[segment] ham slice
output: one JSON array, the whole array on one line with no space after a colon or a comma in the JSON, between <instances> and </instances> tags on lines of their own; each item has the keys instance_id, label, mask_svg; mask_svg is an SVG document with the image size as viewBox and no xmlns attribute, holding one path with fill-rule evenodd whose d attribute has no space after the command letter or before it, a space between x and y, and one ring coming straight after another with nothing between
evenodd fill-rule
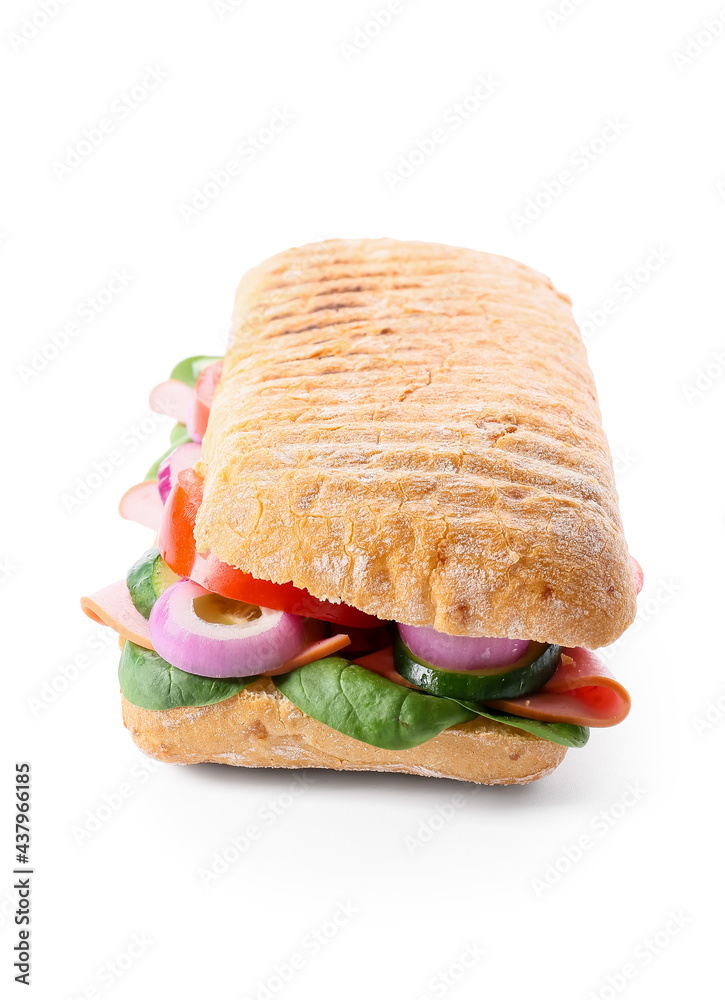
<instances>
[{"instance_id":1,"label":"ham slice","mask_svg":"<svg viewBox=\"0 0 725 1000\"><path fill-rule=\"evenodd\" d=\"M156 386L152 391L149 398L149 405L154 412L174 418L177 422L185 423L187 419L187 413L195 398L194 389L182 382L171 379Z\"/></svg>"},{"instance_id":2,"label":"ham slice","mask_svg":"<svg viewBox=\"0 0 725 1000\"><path fill-rule=\"evenodd\" d=\"M374 672L395 683L416 690L420 690L396 671L394 664L393 647L389 646L371 653L357 657L351 661Z\"/></svg>"},{"instance_id":3,"label":"ham slice","mask_svg":"<svg viewBox=\"0 0 725 1000\"><path fill-rule=\"evenodd\" d=\"M314 642L299 653L274 670L267 671L264 676L272 676L289 672L294 669L304 666L317 660L332 655L351 643L350 638L344 634L337 634Z\"/></svg>"},{"instance_id":4,"label":"ham slice","mask_svg":"<svg viewBox=\"0 0 725 1000\"><path fill-rule=\"evenodd\" d=\"M156 480L147 480L133 486L123 495L119 504L119 512L123 518L134 521L158 532L163 515L164 507Z\"/></svg>"},{"instance_id":5,"label":"ham slice","mask_svg":"<svg viewBox=\"0 0 725 1000\"><path fill-rule=\"evenodd\" d=\"M159 530L164 512L164 504L155 479L147 479L142 483L137 483L124 493L118 506L118 513L128 521L135 521L147 528L151 528L155 531Z\"/></svg>"},{"instance_id":6,"label":"ham slice","mask_svg":"<svg viewBox=\"0 0 725 1000\"><path fill-rule=\"evenodd\" d=\"M542 721L571 723L577 725L595 727L609 727L620 723L628 715L632 702L627 691L611 674L601 659L589 650L578 647L563 649L560 665L552 678L541 690L529 695L514 699L506 699L487 702L491 707L511 714Z\"/></svg>"},{"instance_id":7,"label":"ham slice","mask_svg":"<svg viewBox=\"0 0 725 1000\"><path fill-rule=\"evenodd\" d=\"M642 592L644 580L644 573L642 567L634 557L630 556L631 561L633 566L633 570L637 594Z\"/></svg>"},{"instance_id":8,"label":"ham slice","mask_svg":"<svg viewBox=\"0 0 725 1000\"><path fill-rule=\"evenodd\" d=\"M484 703L488 706L513 715L549 722L564 722L582 726L599 727L613 726L624 720L630 710L631 700L627 691L610 673L602 661L591 651L580 648L568 648L563 651L560 664L550 681L539 692L514 699L504 699ZM395 670L392 646L357 658L352 661L377 673L389 680L412 689L418 689Z\"/></svg>"},{"instance_id":9,"label":"ham slice","mask_svg":"<svg viewBox=\"0 0 725 1000\"><path fill-rule=\"evenodd\" d=\"M121 580L87 597L81 598L81 607L88 617L95 621L113 628L120 636L148 649L153 649L150 637L148 622L138 611L133 604L125 580Z\"/></svg>"}]
</instances>

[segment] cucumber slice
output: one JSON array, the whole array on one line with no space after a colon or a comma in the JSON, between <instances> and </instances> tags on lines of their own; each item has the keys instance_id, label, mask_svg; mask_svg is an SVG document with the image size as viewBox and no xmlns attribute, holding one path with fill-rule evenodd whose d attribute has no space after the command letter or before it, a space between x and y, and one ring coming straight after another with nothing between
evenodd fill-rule
<instances>
[{"instance_id":1,"label":"cucumber slice","mask_svg":"<svg viewBox=\"0 0 725 1000\"><path fill-rule=\"evenodd\" d=\"M157 547L150 549L141 556L128 572L126 580L128 589L135 608L148 620L153 605L157 599L167 588L180 579L166 563L161 556Z\"/></svg>"},{"instance_id":2,"label":"cucumber slice","mask_svg":"<svg viewBox=\"0 0 725 1000\"><path fill-rule=\"evenodd\" d=\"M515 663L506 667L477 671L455 671L439 668L416 657L398 635L394 648L395 667L402 676L426 692L446 698L463 699L478 702L518 697L541 689L556 671L560 658L561 646L531 642L524 656Z\"/></svg>"}]
</instances>

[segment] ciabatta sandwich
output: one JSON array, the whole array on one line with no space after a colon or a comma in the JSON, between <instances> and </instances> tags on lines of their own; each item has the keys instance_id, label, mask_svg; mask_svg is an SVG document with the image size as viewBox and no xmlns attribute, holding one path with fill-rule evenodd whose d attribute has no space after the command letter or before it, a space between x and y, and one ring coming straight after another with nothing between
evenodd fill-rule
<instances>
[{"instance_id":1,"label":"ciabatta sandwich","mask_svg":"<svg viewBox=\"0 0 725 1000\"><path fill-rule=\"evenodd\" d=\"M123 640L120 671L124 721L142 751L176 764L215 761L236 765L402 771L488 783L523 783L551 772L570 748L584 745L590 727L615 725L627 715L630 697L591 651L616 640L633 620L641 572L628 553L591 370L568 301L543 275L507 258L446 246L385 240L332 241L280 253L244 276L237 293L227 355L186 359L151 396L154 408L177 417L170 451L122 500L121 513L158 529L157 545L135 562L126 579L82 601L87 614L116 628Z\"/></svg>"}]
</instances>

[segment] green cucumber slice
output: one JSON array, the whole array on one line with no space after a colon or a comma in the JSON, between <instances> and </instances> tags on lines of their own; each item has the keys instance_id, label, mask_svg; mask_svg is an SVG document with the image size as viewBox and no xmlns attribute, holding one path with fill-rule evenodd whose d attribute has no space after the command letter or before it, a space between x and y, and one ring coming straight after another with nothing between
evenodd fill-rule
<instances>
[{"instance_id":1,"label":"green cucumber slice","mask_svg":"<svg viewBox=\"0 0 725 1000\"><path fill-rule=\"evenodd\" d=\"M130 702L138 707L155 711L184 707L211 705L232 697L258 678L252 677L216 679L194 675L174 667L153 651L146 649L127 640L124 644L119 665L119 681L123 695Z\"/></svg>"},{"instance_id":2,"label":"green cucumber slice","mask_svg":"<svg viewBox=\"0 0 725 1000\"><path fill-rule=\"evenodd\" d=\"M194 356L185 359L178 363L171 372L170 379L182 382L193 388L202 370L210 364L222 360L221 356Z\"/></svg>"},{"instance_id":3,"label":"green cucumber slice","mask_svg":"<svg viewBox=\"0 0 725 1000\"><path fill-rule=\"evenodd\" d=\"M404 678L430 694L445 698L470 700L478 702L518 697L538 690L543 687L556 671L561 653L561 646L531 642L524 657L510 666L484 671L455 671L439 668L416 657L398 635L394 647L395 668Z\"/></svg>"},{"instance_id":4,"label":"green cucumber slice","mask_svg":"<svg viewBox=\"0 0 725 1000\"><path fill-rule=\"evenodd\" d=\"M460 705L471 710L484 717L530 733L554 743L572 748L581 748L587 744L590 733L589 728L568 723L558 722L548 722L525 718L497 711L489 707L485 708L473 702L455 699Z\"/></svg>"},{"instance_id":5,"label":"green cucumber slice","mask_svg":"<svg viewBox=\"0 0 725 1000\"><path fill-rule=\"evenodd\" d=\"M430 740L449 727L474 719L476 714L453 701L438 698L403 687L341 657L326 657L273 679L276 686L301 712L336 730L369 745L390 750L409 749Z\"/></svg>"},{"instance_id":6,"label":"green cucumber slice","mask_svg":"<svg viewBox=\"0 0 725 1000\"><path fill-rule=\"evenodd\" d=\"M157 547L153 547L145 552L134 564L128 572L126 580L129 592L133 603L137 610L148 619L155 600L169 587L181 578L165 563Z\"/></svg>"}]
</instances>

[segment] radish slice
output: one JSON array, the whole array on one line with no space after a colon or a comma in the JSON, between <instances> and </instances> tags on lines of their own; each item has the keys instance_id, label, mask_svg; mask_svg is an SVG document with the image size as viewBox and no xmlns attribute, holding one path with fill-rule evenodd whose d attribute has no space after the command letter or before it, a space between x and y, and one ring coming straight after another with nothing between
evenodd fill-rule
<instances>
[{"instance_id":1,"label":"radish slice","mask_svg":"<svg viewBox=\"0 0 725 1000\"><path fill-rule=\"evenodd\" d=\"M434 666L455 671L478 670L503 666L514 663L524 655L529 644L528 640L497 638L457 636L444 634L430 627L421 627L398 624L401 639L415 656Z\"/></svg>"},{"instance_id":2,"label":"radish slice","mask_svg":"<svg viewBox=\"0 0 725 1000\"><path fill-rule=\"evenodd\" d=\"M123 495L119 504L119 511L122 517L129 520L135 521L158 532L161 523L164 507L156 482L152 480L147 480L132 487Z\"/></svg>"},{"instance_id":3,"label":"radish slice","mask_svg":"<svg viewBox=\"0 0 725 1000\"><path fill-rule=\"evenodd\" d=\"M633 568L634 578L636 587L636 591L639 596L643 588L644 578L644 573L642 567L634 557L630 556Z\"/></svg>"},{"instance_id":4,"label":"radish slice","mask_svg":"<svg viewBox=\"0 0 725 1000\"><path fill-rule=\"evenodd\" d=\"M185 469L194 467L202 456L200 444L193 442L187 442L175 448L161 463L159 467L157 484L162 503L165 503L172 488L178 478L179 473Z\"/></svg>"},{"instance_id":5,"label":"radish slice","mask_svg":"<svg viewBox=\"0 0 725 1000\"><path fill-rule=\"evenodd\" d=\"M120 636L148 649L153 649L148 622L137 610L133 604L125 580L121 580L87 597L82 597L81 602L82 609L89 618L114 629Z\"/></svg>"},{"instance_id":6,"label":"radish slice","mask_svg":"<svg viewBox=\"0 0 725 1000\"><path fill-rule=\"evenodd\" d=\"M194 389L182 382L172 379L157 385L152 391L149 398L149 404L152 410L160 414L172 417L179 422L185 423L189 406L194 398Z\"/></svg>"},{"instance_id":7,"label":"radish slice","mask_svg":"<svg viewBox=\"0 0 725 1000\"><path fill-rule=\"evenodd\" d=\"M240 677L261 674L277 668L301 652L306 644L305 618L223 598L185 579L170 586L154 603L149 620L150 635L156 652L174 666L189 673L210 677Z\"/></svg>"}]
</instances>

